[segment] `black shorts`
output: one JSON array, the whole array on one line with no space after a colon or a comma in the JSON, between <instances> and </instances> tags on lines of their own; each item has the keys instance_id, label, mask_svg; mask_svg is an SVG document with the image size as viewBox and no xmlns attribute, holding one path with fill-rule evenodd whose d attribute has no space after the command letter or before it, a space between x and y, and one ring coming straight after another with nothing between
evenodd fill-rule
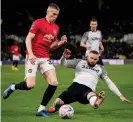
<instances>
[{"instance_id":1,"label":"black shorts","mask_svg":"<svg viewBox=\"0 0 133 122\"><path fill-rule=\"evenodd\" d=\"M87 97L88 93L92 92L92 89L84 85L74 82L59 96L60 99L64 101L65 104L69 104L74 102L78 102L82 104L89 104L89 100L88 102Z\"/></svg>"},{"instance_id":2,"label":"black shorts","mask_svg":"<svg viewBox=\"0 0 133 122\"><path fill-rule=\"evenodd\" d=\"M99 56L99 60L98 60L97 64L104 66L101 56Z\"/></svg>"}]
</instances>

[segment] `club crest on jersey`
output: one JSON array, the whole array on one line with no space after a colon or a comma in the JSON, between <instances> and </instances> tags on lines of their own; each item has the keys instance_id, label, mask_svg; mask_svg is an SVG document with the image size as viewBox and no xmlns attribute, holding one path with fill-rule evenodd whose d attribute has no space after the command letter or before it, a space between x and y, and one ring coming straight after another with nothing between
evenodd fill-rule
<instances>
[{"instance_id":1,"label":"club crest on jersey","mask_svg":"<svg viewBox=\"0 0 133 122\"><path fill-rule=\"evenodd\" d=\"M57 30L54 29L53 32L55 36L57 34Z\"/></svg>"}]
</instances>

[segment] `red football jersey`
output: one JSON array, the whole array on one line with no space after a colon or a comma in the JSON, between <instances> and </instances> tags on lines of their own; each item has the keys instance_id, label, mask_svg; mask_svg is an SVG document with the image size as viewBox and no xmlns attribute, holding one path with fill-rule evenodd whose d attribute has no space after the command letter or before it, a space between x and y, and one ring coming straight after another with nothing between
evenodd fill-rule
<instances>
[{"instance_id":1,"label":"red football jersey","mask_svg":"<svg viewBox=\"0 0 133 122\"><path fill-rule=\"evenodd\" d=\"M29 31L30 32L35 34L35 36L33 40L32 41L32 50L35 56L39 58L49 58L49 52L51 44L55 41L56 41L59 31L59 28L57 24L53 23L49 23L46 19L47 18L42 18L40 19L36 19L38 20L34 21Z\"/></svg>"},{"instance_id":2,"label":"red football jersey","mask_svg":"<svg viewBox=\"0 0 133 122\"><path fill-rule=\"evenodd\" d=\"M10 47L10 50L12 54L18 56L20 54L19 51L19 46L18 45L14 45Z\"/></svg>"}]
</instances>

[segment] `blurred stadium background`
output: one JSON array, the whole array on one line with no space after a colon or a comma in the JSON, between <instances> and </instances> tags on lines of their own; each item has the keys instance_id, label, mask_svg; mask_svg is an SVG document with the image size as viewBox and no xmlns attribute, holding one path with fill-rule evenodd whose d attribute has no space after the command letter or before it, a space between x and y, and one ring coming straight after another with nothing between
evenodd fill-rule
<instances>
[{"instance_id":1,"label":"blurred stadium background","mask_svg":"<svg viewBox=\"0 0 133 122\"><path fill-rule=\"evenodd\" d=\"M32 23L35 19L40 18L45 16L45 12L47 7L50 2L54 2L59 5L61 9L60 14L56 22L60 25L60 30L59 39L62 34L66 34L68 38L68 44L65 45L65 47L70 47L73 51L79 58L83 55L84 51L82 48L79 48L79 43L84 32L89 29L89 22L92 17L94 17L98 20L99 28L102 32L103 38L103 43L105 50L102 56L105 59L120 59L118 58L127 59L133 59L133 20L132 7L131 0L127 1L123 0L124 1L102 0L64 0L48 0L40 1L42 0L36 1L14 1L2 0L2 13L1 20L2 18L1 31L1 57L2 61L11 60L11 56L8 49L16 40L21 48L21 52L22 58L20 59L25 59L25 38ZM62 50L65 48L61 46L61 48L52 52L51 58L58 59L60 58ZM78 50L74 49L78 47ZM79 53L75 52L74 51L78 51Z\"/></svg>"},{"instance_id":2,"label":"blurred stadium background","mask_svg":"<svg viewBox=\"0 0 133 122\"><path fill-rule=\"evenodd\" d=\"M9 47L16 41L20 47L21 51L21 59L20 63L24 63L25 55L25 38L27 34L32 22L36 19L45 16L45 12L47 7L49 3L53 2L57 4L61 8L60 14L56 22L60 25L60 30L59 39L62 34L66 34L68 38L68 43L54 51L51 52L51 57L55 62L53 63L58 64L58 60L61 56L64 48L68 48L72 50L74 57L81 58L84 54L85 50L79 47L80 40L83 33L89 29L89 22L92 17L95 17L98 21L99 26L97 27L102 31L103 39L103 43L105 50L102 56L105 63L114 64L126 64L124 65L105 65L105 67L109 73L109 75L116 84L123 94L133 102L133 74L133 18L133 9L131 0L76 0L39 0L35 1L15 0L10 1L8 0L3 0L1 7L1 60L3 64L11 64L11 55L9 51ZM42 76L38 75L37 78L37 84L36 88L30 91L26 94L22 94L21 95L22 91L17 92L11 97L6 101L2 99L2 104L1 108L2 112L2 122L15 122L13 121L22 122L41 122L46 120L48 122L62 122L62 121L57 114L51 115L52 117L48 119L41 118L37 118L34 116L37 106L40 102L43 91L47 86L47 84L45 81L43 86ZM106 99L103 105L97 111L88 106L84 106L77 103L73 104L72 105L75 111L75 117L71 120L66 120L65 122L104 122L132 122L133 118L133 105L129 105L120 101L119 99L104 86L102 82L100 82L97 91L105 90L106 94ZM3 92L6 87L12 82L19 82L23 79L24 75L24 65L19 65L19 71L13 72L11 69L11 65L2 65L1 72L1 91ZM56 66L57 70L57 74L58 80L60 84L54 97L51 101L48 106L51 106L54 100L71 82L74 76L74 71L60 66Z\"/></svg>"}]
</instances>

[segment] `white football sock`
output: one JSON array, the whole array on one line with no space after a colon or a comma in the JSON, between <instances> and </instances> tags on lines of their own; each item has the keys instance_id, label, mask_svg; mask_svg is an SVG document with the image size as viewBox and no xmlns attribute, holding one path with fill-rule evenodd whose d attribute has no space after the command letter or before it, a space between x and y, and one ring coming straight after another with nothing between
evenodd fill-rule
<instances>
[{"instance_id":1,"label":"white football sock","mask_svg":"<svg viewBox=\"0 0 133 122\"><path fill-rule=\"evenodd\" d=\"M14 92L15 88L15 84L14 84L12 85L11 86L11 90L13 90Z\"/></svg>"},{"instance_id":2,"label":"white football sock","mask_svg":"<svg viewBox=\"0 0 133 122\"><path fill-rule=\"evenodd\" d=\"M41 105L40 105L38 109L38 112L41 112L39 111L45 110L45 106Z\"/></svg>"},{"instance_id":3,"label":"white football sock","mask_svg":"<svg viewBox=\"0 0 133 122\"><path fill-rule=\"evenodd\" d=\"M94 106L94 104L97 98L96 96L92 96L89 101L90 103L90 105Z\"/></svg>"}]
</instances>

